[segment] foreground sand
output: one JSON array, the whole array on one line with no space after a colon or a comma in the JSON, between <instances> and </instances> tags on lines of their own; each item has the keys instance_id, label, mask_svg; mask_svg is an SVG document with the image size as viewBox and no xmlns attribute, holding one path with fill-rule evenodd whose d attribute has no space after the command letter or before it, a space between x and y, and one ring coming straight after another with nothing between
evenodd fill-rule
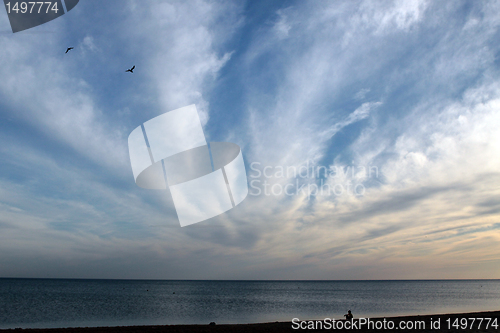
<instances>
[{"instance_id":1,"label":"foreground sand","mask_svg":"<svg viewBox=\"0 0 500 333\"><path fill-rule=\"evenodd\" d=\"M352 331L361 332L388 332L392 331L399 332L500 332L500 311L493 311L491 312L482 312L458 314L446 314L417 316L395 317L387 317L385 321L393 321L395 325L395 329L367 329L349 330L329 329L317 330L311 329L301 330L292 328L292 322L279 322L273 323L251 324L219 325L212 326L206 325L176 325L154 326L134 326L112 327L70 328L46 329L30 329L0 330L0 332L8 332L47 333L51 332L58 333L92 333L96 332L109 333L115 333L122 332L126 333L147 332L165 332L169 333L186 332L192 332L196 333L207 332L236 332L296 332L300 331L313 332L348 332ZM473 328L469 327L472 322L471 318L491 318L490 324L495 318L499 328L491 327L485 328L486 321L483 321L480 330L477 326L479 320L475 320L475 324ZM402 321L415 323L416 321L425 322L425 329L408 329L404 330L398 329L399 325ZM452 322L458 323L467 323L467 329L455 328L447 329L448 318ZM431 319L435 326L439 320L441 327L440 329L431 329ZM381 321L385 318L381 317L379 318L371 318L372 321ZM458 318L458 322L454 321Z\"/></svg>"}]
</instances>

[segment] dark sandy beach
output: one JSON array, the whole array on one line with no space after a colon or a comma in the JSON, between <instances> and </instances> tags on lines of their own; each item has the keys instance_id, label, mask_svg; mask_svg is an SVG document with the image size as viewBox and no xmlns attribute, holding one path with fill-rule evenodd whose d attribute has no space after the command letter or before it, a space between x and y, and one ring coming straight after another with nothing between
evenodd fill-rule
<instances>
[{"instance_id":1,"label":"dark sandy beach","mask_svg":"<svg viewBox=\"0 0 500 333\"><path fill-rule=\"evenodd\" d=\"M180 325L146 326L102 327L78 328L36 329L20 329L0 330L0 332L17 332L21 331L29 333L92 333L96 332L109 333L115 333L122 332L126 333L147 332L193 332L197 333L206 332L291 332L303 331L324 332L332 331L343 332L355 331L360 332L388 332L392 331L403 332L500 332L500 311L493 311L491 312L484 312L453 314L445 314L414 316L370 318L373 327L370 328L366 327L369 323L365 323L363 328L353 329L332 329L323 327L323 329L294 329L291 322L283 322L252 324L236 324L218 325L212 326L208 325ZM406 325L421 325L421 328L405 329L399 328L402 321ZM316 325L307 321L302 326ZM494 327L494 323L498 324L497 328ZM389 328L394 323L393 329ZM359 326L359 318L355 318L358 322ZM481 327L477 326L481 321ZM486 328L488 321L490 325ZM298 323L293 326L298 327ZM477 318L483 318L483 321ZM338 325L344 325L344 322Z\"/></svg>"}]
</instances>

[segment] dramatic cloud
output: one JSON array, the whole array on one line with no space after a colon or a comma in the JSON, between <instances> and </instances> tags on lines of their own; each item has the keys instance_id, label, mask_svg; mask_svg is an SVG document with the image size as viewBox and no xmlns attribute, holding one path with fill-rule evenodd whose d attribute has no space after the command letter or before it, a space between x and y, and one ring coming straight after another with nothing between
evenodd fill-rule
<instances>
[{"instance_id":1,"label":"dramatic cloud","mask_svg":"<svg viewBox=\"0 0 500 333\"><path fill-rule=\"evenodd\" d=\"M479 2L381 1L289 2L285 5L215 1L128 1L119 2L84 2L62 18L19 34L0 32L0 211L0 270L7 276L54 277L250 279L295 279L489 278L498 276L499 240L500 123L499 46L500 6L494 1ZM162 113L196 103L207 139L239 143L245 158L250 188L249 197L230 212L190 227L180 228L169 191L145 191L134 184L127 148L127 135L142 123ZM9 30L7 15L0 15L0 31ZM136 65L133 75L124 71ZM66 47L76 47L65 55Z\"/></svg>"}]
</instances>

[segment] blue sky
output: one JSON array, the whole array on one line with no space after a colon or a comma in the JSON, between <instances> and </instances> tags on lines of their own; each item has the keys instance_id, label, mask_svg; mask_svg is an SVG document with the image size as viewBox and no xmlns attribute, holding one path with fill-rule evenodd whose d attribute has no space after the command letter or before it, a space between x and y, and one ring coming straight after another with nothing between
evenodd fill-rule
<instances>
[{"instance_id":1,"label":"blue sky","mask_svg":"<svg viewBox=\"0 0 500 333\"><path fill-rule=\"evenodd\" d=\"M45 24L13 35L6 13L0 14L0 276L11 277L203 279L391 279L498 278L500 271L500 116L499 47L500 4L494 1L238 1L82 0L70 13ZM196 225L180 228L170 191L143 190L134 184L126 140L133 129L159 114L195 103L208 140L238 143L242 149L251 186L248 198L229 212ZM326 184L337 191L322 193L314 190ZM308 170L301 176L279 171ZM124 72L135 64L134 74ZM322 175L312 175L321 166Z\"/></svg>"}]
</instances>

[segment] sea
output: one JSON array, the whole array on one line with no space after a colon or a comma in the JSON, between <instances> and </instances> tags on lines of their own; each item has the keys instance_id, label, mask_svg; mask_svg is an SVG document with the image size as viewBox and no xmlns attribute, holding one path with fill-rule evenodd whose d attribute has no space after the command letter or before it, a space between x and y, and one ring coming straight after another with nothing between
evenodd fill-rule
<instances>
[{"instance_id":1,"label":"sea","mask_svg":"<svg viewBox=\"0 0 500 333\"><path fill-rule=\"evenodd\" d=\"M350 309L356 318L371 318L393 316L472 312L500 310L500 280L458 280L350 281L226 281L120 280L40 279L24 279L0 278L0 328L47 328L145 325L198 324L214 322L218 324L290 321L295 318L302 320L332 318L339 319Z\"/></svg>"}]
</instances>

